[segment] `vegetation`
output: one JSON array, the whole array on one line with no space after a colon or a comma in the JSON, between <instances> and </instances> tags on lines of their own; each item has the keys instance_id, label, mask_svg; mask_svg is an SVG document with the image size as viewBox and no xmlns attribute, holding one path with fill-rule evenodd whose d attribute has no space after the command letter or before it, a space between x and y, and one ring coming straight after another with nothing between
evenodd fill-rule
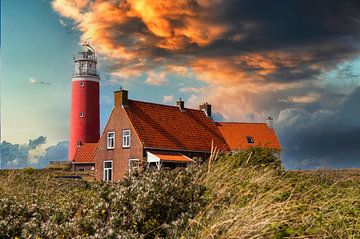
<instances>
[{"instance_id":1,"label":"vegetation","mask_svg":"<svg viewBox=\"0 0 360 239\"><path fill-rule=\"evenodd\" d=\"M0 238L179 238L360 238L360 171L318 171L314 172L296 171L285 172L271 150L267 149L254 148L234 155L218 156L215 152L208 162L185 169L165 170L150 172L141 172L116 183L91 182L82 180L55 178L60 172L55 170L34 170L29 168L22 170L0 170Z\"/></svg>"}]
</instances>

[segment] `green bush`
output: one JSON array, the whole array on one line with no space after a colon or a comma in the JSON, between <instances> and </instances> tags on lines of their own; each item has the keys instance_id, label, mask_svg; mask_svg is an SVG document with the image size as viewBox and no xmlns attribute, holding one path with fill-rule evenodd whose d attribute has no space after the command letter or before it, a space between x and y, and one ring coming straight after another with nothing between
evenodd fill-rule
<instances>
[{"instance_id":1,"label":"green bush","mask_svg":"<svg viewBox=\"0 0 360 239\"><path fill-rule=\"evenodd\" d=\"M187 169L164 170L135 175L117 183L76 183L66 180L53 179L52 183L56 184L58 191L70 190L73 194L57 195L60 197L47 200L40 195L34 197L28 201L17 196L0 198L0 238L12 238L17 237L33 238L37 237L46 238L74 238L79 237L102 238L117 238L117 234L129 238L178 237L186 226L189 219L193 217L204 204L203 195L206 189L194 181L192 168ZM40 181L38 185L34 187L42 193L46 188L36 188L43 185Z\"/></svg>"}]
</instances>

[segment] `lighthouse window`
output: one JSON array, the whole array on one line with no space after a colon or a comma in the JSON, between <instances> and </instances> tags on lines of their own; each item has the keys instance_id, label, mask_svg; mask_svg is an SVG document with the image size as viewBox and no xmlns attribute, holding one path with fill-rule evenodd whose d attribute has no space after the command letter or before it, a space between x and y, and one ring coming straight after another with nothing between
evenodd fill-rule
<instances>
[{"instance_id":1,"label":"lighthouse window","mask_svg":"<svg viewBox=\"0 0 360 239\"><path fill-rule=\"evenodd\" d=\"M83 118L84 117L84 113L82 112L80 112L80 118Z\"/></svg>"},{"instance_id":2,"label":"lighthouse window","mask_svg":"<svg viewBox=\"0 0 360 239\"><path fill-rule=\"evenodd\" d=\"M107 135L107 149L114 149L115 143L115 132L108 132Z\"/></svg>"},{"instance_id":3,"label":"lighthouse window","mask_svg":"<svg viewBox=\"0 0 360 239\"><path fill-rule=\"evenodd\" d=\"M130 147L130 130L123 130L123 147L126 148Z\"/></svg>"},{"instance_id":4,"label":"lighthouse window","mask_svg":"<svg viewBox=\"0 0 360 239\"><path fill-rule=\"evenodd\" d=\"M80 87L84 87L85 86L85 82L80 82Z\"/></svg>"}]
</instances>

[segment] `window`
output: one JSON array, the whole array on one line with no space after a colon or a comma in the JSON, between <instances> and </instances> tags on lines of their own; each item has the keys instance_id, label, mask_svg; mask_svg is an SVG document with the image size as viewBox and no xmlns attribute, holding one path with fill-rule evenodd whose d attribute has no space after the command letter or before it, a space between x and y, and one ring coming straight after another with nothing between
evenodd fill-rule
<instances>
[{"instance_id":1,"label":"window","mask_svg":"<svg viewBox=\"0 0 360 239\"><path fill-rule=\"evenodd\" d=\"M246 136L247 142L247 143L252 144L254 143L253 137L251 136Z\"/></svg>"},{"instance_id":2,"label":"window","mask_svg":"<svg viewBox=\"0 0 360 239\"><path fill-rule=\"evenodd\" d=\"M123 147L126 148L130 147L130 130L123 130Z\"/></svg>"},{"instance_id":3,"label":"window","mask_svg":"<svg viewBox=\"0 0 360 239\"><path fill-rule=\"evenodd\" d=\"M84 113L82 112L80 112L80 118L83 118L84 117Z\"/></svg>"},{"instance_id":4,"label":"window","mask_svg":"<svg viewBox=\"0 0 360 239\"><path fill-rule=\"evenodd\" d=\"M104 161L103 176L103 180L106 181L112 181L112 173L113 175L112 168L112 161Z\"/></svg>"},{"instance_id":5,"label":"window","mask_svg":"<svg viewBox=\"0 0 360 239\"><path fill-rule=\"evenodd\" d=\"M84 87L85 86L85 82L80 82L80 87Z\"/></svg>"},{"instance_id":6,"label":"window","mask_svg":"<svg viewBox=\"0 0 360 239\"><path fill-rule=\"evenodd\" d=\"M107 149L114 149L115 143L115 132L108 132L107 135Z\"/></svg>"}]
</instances>

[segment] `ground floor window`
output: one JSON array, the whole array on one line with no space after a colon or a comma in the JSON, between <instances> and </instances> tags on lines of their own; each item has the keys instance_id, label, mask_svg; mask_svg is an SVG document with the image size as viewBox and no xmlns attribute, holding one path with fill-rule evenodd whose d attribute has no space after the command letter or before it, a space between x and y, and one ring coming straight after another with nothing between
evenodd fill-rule
<instances>
[{"instance_id":1,"label":"ground floor window","mask_svg":"<svg viewBox=\"0 0 360 239\"><path fill-rule=\"evenodd\" d=\"M112 161L104 161L104 166L103 171L104 169L103 176L103 180L106 181L112 181L112 177L113 171Z\"/></svg>"}]
</instances>

